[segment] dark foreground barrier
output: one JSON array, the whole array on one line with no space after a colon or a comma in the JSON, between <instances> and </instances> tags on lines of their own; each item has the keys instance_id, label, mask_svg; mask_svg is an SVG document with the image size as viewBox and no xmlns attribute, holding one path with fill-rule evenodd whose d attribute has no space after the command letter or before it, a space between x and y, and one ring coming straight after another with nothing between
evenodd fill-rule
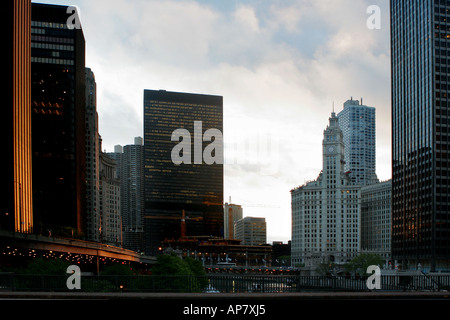
<instances>
[{"instance_id":1,"label":"dark foreground barrier","mask_svg":"<svg viewBox=\"0 0 450 320\"><path fill-rule=\"evenodd\" d=\"M0 291L45 291L56 292L71 291L94 292L210 292L233 293L261 293L327 291L349 291L354 292L369 291L366 283L367 278L311 276L287 275L248 275L210 274L203 276L188 275L184 276L166 276L146 275L124 276L80 276L80 289L70 290L67 284L70 275L36 275L5 273L0 273ZM450 276L446 275L391 275L387 276L381 276L380 289L384 291L433 291L450 290Z\"/></svg>"}]
</instances>

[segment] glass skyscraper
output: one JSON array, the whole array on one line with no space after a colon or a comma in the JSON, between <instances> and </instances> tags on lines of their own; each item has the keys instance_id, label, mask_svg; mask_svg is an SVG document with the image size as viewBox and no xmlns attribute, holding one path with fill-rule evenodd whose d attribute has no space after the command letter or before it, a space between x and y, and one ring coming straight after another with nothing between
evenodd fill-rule
<instances>
[{"instance_id":1,"label":"glass skyscraper","mask_svg":"<svg viewBox=\"0 0 450 320\"><path fill-rule=\"evenodd\" d=\"M402 268L415 268L419 265L426 270L450 269L450 218L449 117L448 89L450 85L448 75L450 60L450 1L440 0L390 0L391 16L392 119L392 255Z\"/></svg>"},{"instance_id":2,"label":"glass skyscraper","mask_svg":"<svg viewBox=\"0 0 450 320\"><path fill-rule=\"evenodd\" d=\"M181 225L182 211L185 210L186 217L186 236L223 236L223 163L216 163L208 164L202 159L198 159L198 150L202 153L211 143L204 133L210 129L216 129L223 133L223 98L219 96L151 90L144 90L144 206L145 210L144 229L147 255L154 255L164 239L179 239L181 235ZM173 140L172 135L177 129L181 129L191 137L190 141L182 152L184 157L191 158L189 163L174 164L172 157L174 148L181 143L187 141ZM223 141L219 141L220 149L214 151L223 154ZM201 121L201 132L197 125Z\"/></svg>"},{"instance_id":3,"label":"glass skyscraper","mask_svg":"<svg viewBox=\"0 0 450 320\"><path fill-rule=\"evenodd\" d=\"M81 236L85 236L86 228L86 189L85 122L86 103L85 76L85 41L82 29L68 29L67 20L70 16L67 12L67 6L52 5L33 3L31 17L31 103L30 107L32 115L32 144L34 231L38 233L47 234L51 229L52 235L70 235L73 229Z\"/></svg>"},{"instance_id":4,"label":"glass skyscraper","mask_svg":"<svg viewBox=\"0 0 450 320\"><path fill-rule=\"evenodd\" d=\"M339 125L343 133L343 139L345 147L345 152L344 157L345 163L344 170L348 172L352 183L363 186L373 184L378 181L376 174L376 141L375 108L364 105L357 100L350 99L344 103L344 109L338 115L339 121Z\"/></svg>"},{"instance_id":5,"label":"glass skyscraper","mask_svg":"<svg viewBox=\"0 0 450 320\"><path fill-rule=\"evenodd\" d=\"M2 14L1 24L3 32L3 41L6 55L2 73L5 78L5 87L2 92L4 104L0 121L0 134L2 138L2 155L0 159L0 164L2 169L2 178L0 184L0 228L18 232L29 233L33 231L32 175L31 150L31 113L30 109L31 91L31 0L7 0L1 2L0 6Z\"/></svg>"}]
</instances>

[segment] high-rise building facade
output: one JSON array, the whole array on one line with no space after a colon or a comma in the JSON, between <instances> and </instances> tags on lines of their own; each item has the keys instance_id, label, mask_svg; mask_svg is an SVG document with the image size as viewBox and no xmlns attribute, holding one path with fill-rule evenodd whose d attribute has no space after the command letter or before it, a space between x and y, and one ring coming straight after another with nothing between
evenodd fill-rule
<instances>
[{"instance_id":1,"label":"high-rise building facade","mask_svg":"<svg viewBox=\"0 0 450 320\"><path fill-rule=\"evenodd\" d=\"M2 90L5 104L0 119L0 134L2 138L2 154L0 162L3 171L0 186L0 228L18 232L29 233L33 231L32 175L31 124L31 112L30 108L31 96L31 0L7 0L1 2L0 6L2 14L1 24L3 32L3 45L5 53L5 60L3 71L6 87Z\"/></svg>"},{"instance_id":2,"label":"high-rise building facade","mask_svg":"<svg viewBox=\"0 0 450 320\"><path fill-rule=\"evenodd\" d=\"M115 160L111 158L105 153L101 152L99 158L99 207L100 229L100 242L117 246L122 246L123 242L122 225L122 221L120 213L120 182L117 176L117 164Z\"/></svg>"},{"instance_id":3,"label":"high-rise building facade","mask_svg":"<svg viewBox=\"0 0 450 320\"><path fill-rule=\"evenodd\" d=\"M219 96L151 90L144 90L144 190L146 254L155 254L163 239L178 239L181 235L181 224L182 210L186 211L186 236L206 235L223 236L223 161L211 163L208 158L208 152L223 156L223 145L222 136L216 135L214 139L209 133L223 132L223 98ZM216 145L213 153L209 147L213 139ZM186 159L184 163L178 162L179 157ZM181 151L180 144L184 146Z\"/></svg>"},{"instance_id":4,"label":"high-rise building facade","mask_svg":"<svg viewBox=\"0 0 450 320\"><path fill-rule=\"evenodd\" d=\"M224 238L227 239L235 239L234 228L235 223L239 220L243 218L243 210L241 205L234 204L230 203L225 203L224 208Z\"/></svg>"},{"instance_id":5,"label":"high-rise building facade","mask_svg":"<svg viewBox=\"0 0 450 320\"><path fill-rule=\"evenodd\" d=\"M441 0L408 1L404 0L392 0L390 4L391 16L392 119L392 255L400 264L401 268L416 268L419 262L424 270L450 270L450 171L449 90L450 86L448 74L450 52L448 48L450 43L448 22L450 18L450 2Z\"/></svg>"},{"instance_id":6,"label":"high-rise building facade","mask_svg":"<svg viewBox=\"0 0 450 320\"><path fill-rule=\"evenodd\" d=\"M259 217L245 217L236 221L234 227L235 239L242 240L241 244L244 245L254 246L263 245L267 243L267 230L265 218Z\"/></svg>"},{"instance_id":7,"label":"high-rise building facade","mask_svg":"<svg viewBox=\"0 0 450 320\"><path fill-rule=\"evenodd\" d=\"M35 232L46 234L51 231L53 235L69 235L72 229L76 235L83 236L86 230L86 167L85 144L85 112L86 108L85 73L85 42L82 28L69 29L66 22L72 13L67 13L67 6L60 6L32 3L31 37L31 80L32 144L34 227Z\"/></svg>"},{"instance_id":8,"label":"high-rise building facade","mask_svg":"<svg viewBox=\"0 0 450 320\"><path fill-rule=\"evenodd\" d=\"M376 174L376 137L375 114L375 108L364 105L357 100L351 99L344 102L344 109L337 115L339 119L339 125L343 133L343 137L345 148L345 153L344 157L345 163L345 171L349 173L349 176L354 184L363 185L375 184L378 180Z\"/></svg>"},{"instance_id":9,"label":"high-rise building facade","mask_svg":"<svg viewBox=\"0 0 450 320\"><path fill-rule=\"evenodd\" d=\"M317 179L299 187L291 190L292 208L292 234L291 253L292 265L303 264L309 267L314 267L319 263L332 261L339 265L346 263L360 253L360 226L361 186L353 185L349 176L344 169L344 150L343 133L339 126L337 117L333 111L329 120L329 124L324 132L323 147L323 168Z\"/></svg>"},{"instance_id":10,"label":"high-rise building facade","mask_svg":"<svg viewBox=\"0 0 450 320\"><path fill-rule=\"evenodd\" d=\"M114 153L108 153L109 156L117 161L117 171L120 182L121 190L121 206L120 206L122 221L123 245L124 248L140 252L144 251L144 210L143 161L143 141L142 137L136 137L133 145L128 145L124 146L116 145Z\"/></svg>"},{"instance_id":11,"label":"high-rise building facade","mask_svg":"<svg viewBox=\"0 0 450 320\"><path fill-rule=\"evenodd\" d=\"M94 74L90 68L86 68L86 126L85 130L86 134L86 146L85 150L86 158L86 238L90 241L100 241L100 232L101 228L100 221L100 214L99 205L100 197L99 193L100 189L100 175L99 168L101 148L100 143L101 143L100 139L98 123L98 118L96 98L96 84Z\"/></svg>"},{"instance_id":12,"label":"high-rise building facade","mask_svg":"<svg viewBox=\"0 0 450 320\"><path fill-rule=\"evenodd\" d=\"M381 255L388 263L391 257L391 199L392 181L388 180L382 182L370 185L364 186L361 189L361 252Z\"/></svg>"}]
</instances>

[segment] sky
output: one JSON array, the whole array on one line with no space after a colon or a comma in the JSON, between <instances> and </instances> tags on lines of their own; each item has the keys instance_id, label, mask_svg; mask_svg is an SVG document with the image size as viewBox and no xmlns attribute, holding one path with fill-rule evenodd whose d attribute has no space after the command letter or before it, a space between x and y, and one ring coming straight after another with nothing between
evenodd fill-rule
<instances>
[{"instance_id":1,"label":"sky","mask_svg":"<svg viewBox=\"0 0 450 320\"><path fill-rule=\"evenodd\" d=\"M224 97L224 201L243 205L244 216L266 217L267 226L267 241L287 241L291 239L291 203L290 190L316 178L322 168L322 137L334 105L336 113L342 110L344 102L352 97L376 109L377 174L380 180L391 179L391 153L389 0L92 0L41 0L36 2L78 6L86 44L86 65L94 72L97 85L97 105L99 117L99 130L103 140L103 149L111 153L116 145L133 144L135 136L143 136L143 90L148 89L220 95ZM367 22L373 15L366 11L371 4L380 7L379 29L368 29Z\"/></svg>"}]
</instances>

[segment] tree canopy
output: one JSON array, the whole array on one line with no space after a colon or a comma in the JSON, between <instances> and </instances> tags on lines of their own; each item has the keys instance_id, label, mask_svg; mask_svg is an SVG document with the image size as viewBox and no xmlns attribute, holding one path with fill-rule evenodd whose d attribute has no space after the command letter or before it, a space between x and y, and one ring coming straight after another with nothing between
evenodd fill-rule
<instances>
[{"instance_id":1,"label":"tree canopy","mask_svg":"<svg viewBox=\"0 0 450 320\"><path fill-rule=\"evenodd\" d=\"M204 269L200 261L188 257L183 260L175 254L167 254L158 256L156 264L152 268L152 274L157 275L204 275L205 273Z\"/></svg>"},{"instance_id":2,"label":"tree canopy","mask_svg":"<svg viewBox=\"0 0 450 320\"><path fill-rule=\"evenodd\" d=\"M362 275L365 275L367 270L368 266L373 265L382 265L384 261L382 257L380 255L367 253L364 253L357 256L347 263L344 266L345 271L350 273Z\"/></svg>"}]
</instances>

